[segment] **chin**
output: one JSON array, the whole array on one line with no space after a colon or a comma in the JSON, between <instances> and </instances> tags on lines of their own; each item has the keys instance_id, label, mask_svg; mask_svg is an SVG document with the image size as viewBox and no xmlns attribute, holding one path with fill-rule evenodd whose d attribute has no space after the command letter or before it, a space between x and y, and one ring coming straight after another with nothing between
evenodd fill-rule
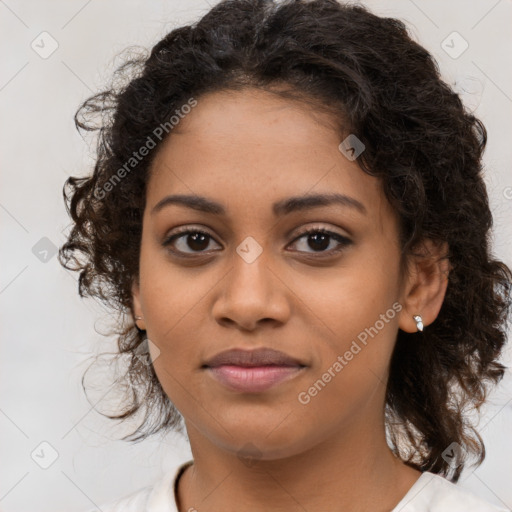
<instances>
[{"instance_id":1,"label":"chin","mask_svg":"<svg viewBox=\"0 0 512 512\"><path fill-rule=\"evenodd\" d=\"M217 439L217 445L222 449L232 453L247 465L256 464L258 460L263 461L269 461L287 458L299 454L307 449L307 444L299 432L295 434L288 429L279 431L274 429L277 423L272 426L268 425L263 429L256 432L252 428L246 430L240 429L234 432L228 428L227 431L233 434L225 436L221 439ZM215 438L210 437L211 441Z\"/></svg>"}]
</instances>

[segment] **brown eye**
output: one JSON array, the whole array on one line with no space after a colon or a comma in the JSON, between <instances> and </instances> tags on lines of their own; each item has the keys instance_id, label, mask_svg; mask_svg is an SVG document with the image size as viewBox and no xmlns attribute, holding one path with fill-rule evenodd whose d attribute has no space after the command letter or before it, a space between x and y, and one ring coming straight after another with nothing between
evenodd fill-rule
<instances>
[{"instance_id":1,"label":"brown eye","mask_svg":"<svg viewBox=\"0 0 512 512\"><path fill-rule=\"evenodd\" d=\"M301 245L302 249L298 251L311 254L318 253L326 253L331 254L339 252L352 243L352 241L345 237L337 233L324 229L317 229L319 228L306 231L296 238L293 243L296 245ZM302 239L306 240L301 244L297 244ZM311 251L306 250L309 247Z\"/></svg>"},{"instance_id":2,"label":"brown eye","mask_svg":"<svg viewBox=\"0 0 512 512\"><path fill-rule=\"evenodd\" d=\"M195 229L197 230L186 230L168 237L162 244L166 247L171 246L170 250L175 253L192 254L196 253L200 254L208 249L210 242L214 240L211 235L203 231Z\"/></svg>"}]
</instances>

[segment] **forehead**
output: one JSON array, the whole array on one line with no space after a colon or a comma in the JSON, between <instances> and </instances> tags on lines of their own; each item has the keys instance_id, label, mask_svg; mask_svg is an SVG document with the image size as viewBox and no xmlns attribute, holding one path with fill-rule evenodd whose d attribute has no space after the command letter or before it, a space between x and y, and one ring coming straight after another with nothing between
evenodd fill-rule
<instances>
[{"instance_id":1,"label":"forehead","mask_svg":"<svg viewBox=\"0 0 512 512\"><path fill-rule=\"evenodd\" d=\"M240 91L218 92L199 97L196 106L178 122L160 148L153 163L147 190L147 203L150 208L166 194L178 193L208 196L228 205L234 205L237 198L246 198L245 206L251 209L249 198L259 205L269 204L284 197L315 192L320 193L337 192L352 196L381 215L384 198L378 180L362 171L355 162L349 161L338 149L342 137L336 128L336 118L299 101L285 99L259 89L245 89Z\"/></svg>"},{"instance_id":2,"label":"forehead","mask_svg":"<svg viewBox=\"0 0 512 512\"><path fill-rule=\"evenodd\" d=\"M229 154L223 156L233 159L244 159L243 155L248 151L255 153L262 147L275 153L282 151L284 158L291 158L290 151L301 153L309 152L313 148L319 148L314 152L319 154L322 147L336 142L339 137L334 130L334 119L306 104L295 100L287 100L269 92L253 88L246 88L239 91L223 91L207 94L199 98L189 114L185 115L173 129L165 146L174 148L181 143L202 148L201 154L215 155L220 147L229 149Z\"/></svg>"}]
</instances>

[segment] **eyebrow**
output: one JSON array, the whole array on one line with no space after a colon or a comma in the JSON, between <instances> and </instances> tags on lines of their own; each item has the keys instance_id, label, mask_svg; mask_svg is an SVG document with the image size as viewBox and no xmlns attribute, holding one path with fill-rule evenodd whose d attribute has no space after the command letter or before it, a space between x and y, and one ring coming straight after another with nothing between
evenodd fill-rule
<instances>
[{"instance_id":1,"label":"eyebrow","mask_svg":"<svg viewBox=\"0 0 512 512\"><path fill-rule=\"evenodd\" d=\"M272 210L275 216L282 216L293 212L306 210L314 208L336 204L352 208L363 214L367 213L365 206L358 200L347 195L336 193L328 194L314 194L292 197L277 202L272 205ZM168 205L181 205L196 210L216 215L225 215L226 211L222 204L198 195L184 195L179 194L166 196L161 200L152 208L151 215L154 215Z\"/></svg>"}]
</instances>

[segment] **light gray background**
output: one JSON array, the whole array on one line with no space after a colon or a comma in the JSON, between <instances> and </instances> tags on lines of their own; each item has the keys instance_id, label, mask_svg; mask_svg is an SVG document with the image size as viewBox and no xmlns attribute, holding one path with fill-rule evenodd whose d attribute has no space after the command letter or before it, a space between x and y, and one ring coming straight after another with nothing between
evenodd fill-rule
<instances>
[{"instance_id":1,"label":"light gray background","mask_svg":"<svg viewBox=\"0 0 512 512\"><path fill-rule=\"evenodd\" d=\"M81 511L151 483L174 462L191 458L185 437L170 434L165 440L150 440L134 446L117 440L130 429L117 427L94 411L83 395L80 379L93 353L107 351L113 343L100 335L108 322L108 315L95 301L78 299L76 276L62 268L50 248L62 245L69 224L62 198L62 187L67 176L87 173L92 164L94 146L88 147L74 129L73 114L81 101L104 86L115 66L114 56L130 44L152 46L168 31L205 13L210 8L206 0L155 0L140 2L122 0L0 1L1 67L0 85L2 177L0 196L1 247L0 304L2 337L0 419L2 462L0 469L0 510L7 512ZM365 3L378 14L397 17L406 21L416 39L430 50L438 60L445 79L455 87L488 128L489 142L485 157L487 182L495 220L494 252L512 266L512 194L511 155L512 67L510 63L512 2L508 0L434 0L370 1ZM487 448L487 457L481 468L465 471L460 484L490 501L512 508L512 380L509 372L483 412L479 425ZM456 30L470 45L457 59L447 54L441 43ZM43 59L30 45L39 43L44 30L59 44L54 54ZM41 442L48 442L59 455L49 469L42 469L34 460L49 461L52 451ZM461 42L452 36L445 43L459 50ZM512 365L510 344L504 358L505 365ZM98 392L94 403L109 399Z\"/></svg>"}]
</instances>

